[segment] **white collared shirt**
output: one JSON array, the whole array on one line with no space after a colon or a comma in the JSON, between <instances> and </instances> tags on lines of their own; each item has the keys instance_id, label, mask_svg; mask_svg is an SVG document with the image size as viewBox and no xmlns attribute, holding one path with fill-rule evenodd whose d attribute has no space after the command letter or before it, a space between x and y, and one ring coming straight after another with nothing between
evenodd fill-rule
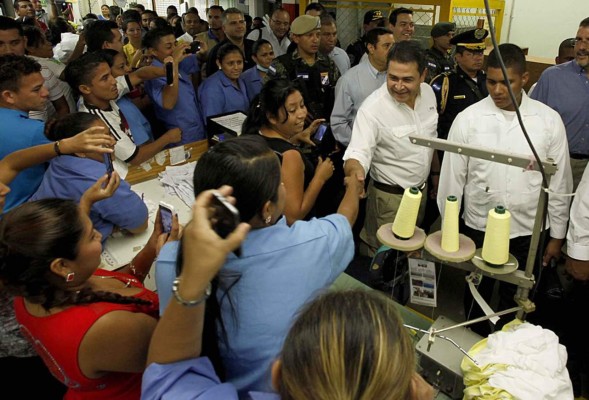
<instances>
[{"instance_id":1,"label":"white collared shirt","mask_svg":"<svg viewBox=\"0 0 589 400\"><path fill-rule=\"evenodd\" d=\"M567 254L571 257L576 259L585 261L589 260L589 168L586 168L576 191L576 196L574 197L570 212L570 218L567 236Z\"/></svg>"},{"instance_id":2,"label":"white collared shirt","mask_svg":"<svg viewBox=\"0 0 589 400\"><path fill-rule=\"evenodd\" d=\"M262 33L261 38L269 41L273 48L274 53L276 58L280 56L287 53L287 50L291 42L288 36L288 32L281 41L278 39L269 26L260 29ZM251 40L256 41L260 39L259 31L255 29L246 37Z\"/></svg>"},{"instance_id":3,"label":"white collared shirt","mask_svg":"<svg viewBox=\"0 0 589 400\"><path fill-rule=\"evenodd\" d=\"M366 175L370 169L370 176L376 181L391 185L398 185L404 188L412 186L419 186L428 178L433 153L433 149L412 144L407 136L415 134L430 137L437 137L437 122L438 118L435 94L429 85L422 83L413 109L406 105L395 100L389 93L385 82L382 86L364 100L358 111L353 127L350 143L344 155L343 160L355 159L363 166Z\"/></svg>"},{"instance_id":4,"label":"white collared shirt","mask_svg":"<svg viewBox=\"0 0 589 400\"><path fill-rule=\"evenodd\" d=\"M353 67L347 72L341 76L336 85L334 105L330 120L332 132L337 140L344 145L348 145L352 135L353 124L359 108L364 100L371 94L384 84L386 80L386 71L379 72L372 65L368 59Z\"/></svg>"},{"instance_id":5,"label":"white collared shirt","mask_svg":"<svg viewBox=\"0 0 589 400\"><path fill-rule=\"evenodd\" d=\"M445 153L443 161L438 191L438 205L443 216L445 200L450 194L456 196L460 201L464 192L464 221L470 227L484 232L489 210L501 204L511 212L510 238L532 235L542 178L540 172L525 170L515 167L451 153ZM502 110L496 107L491 97L486 98L467 108L456 117L449 133L449 141L514 153L533 156L532 152L523 134L517 118L507 120ZM520 111L527 132L541 160L552 158L559 168L551 179L549 189L556 193L569 193L572 189L572 178L565 129L561 117L553 110L540 102L530 99L523 91ZM547 228L551 229L551 237L558 239L565 238L568 217L569 197L549 195Z\"/></svg>"}]
</instances>

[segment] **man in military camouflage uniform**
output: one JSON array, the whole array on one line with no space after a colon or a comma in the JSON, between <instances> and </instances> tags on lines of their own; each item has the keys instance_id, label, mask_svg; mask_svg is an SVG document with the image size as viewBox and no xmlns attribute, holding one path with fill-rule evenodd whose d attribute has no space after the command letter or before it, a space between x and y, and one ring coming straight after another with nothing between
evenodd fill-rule
<instances>
[{"instance_id":1,"label":"man in military camouflage uniform","mask_svg":"<svg viewBox=\"0 0 589 400\"><path fill-rule=\"evenodd\" d=\"M334 94L336 83L340 76L340 72L335 64L330 58L319 53L320 29L320 21L319 17L304 15L296 18L291 25L291 38L297 45L297 49L292 53L288 53L276 58L272 63L266 77L266 81L275 78L284 78L298 82L308 110L308 120L322 118L329 119L334 103Z\"/></svg>"},{"instance_id":2,"label":"man in military camouflage uniform","mask_svg":"<svg viewBox=\"0 0 589 400\"><path fill-rule=\"evenodd\" d=\"M442 73L454 70L455 62L450 52L452 47L451 40L454 35L456 27L454 23L446 22L439 22L432 27L431 34L433 42L432 47L426 50L426 60L428 73L426 81L428 84L433 78Z\"/></svg>"},{"instance_id":3,"label":"man in military camouflage uniform","mask_svg":"<svg viewBox=\"0 0 589 400\"><path fill-rule=\"evenodd\" d=\"M486 84L486 76L483 70L485 44L484 39L488 36L488 31L484 29L477 29L467 31L453 37L450 42L456 46L455 57L457 64L455 71L447 72L437 76L430 83L436 95L439 115L438 126L438 137L446 139L453 121L460 112L488 95Z\"/></svg>"}]
</instances>

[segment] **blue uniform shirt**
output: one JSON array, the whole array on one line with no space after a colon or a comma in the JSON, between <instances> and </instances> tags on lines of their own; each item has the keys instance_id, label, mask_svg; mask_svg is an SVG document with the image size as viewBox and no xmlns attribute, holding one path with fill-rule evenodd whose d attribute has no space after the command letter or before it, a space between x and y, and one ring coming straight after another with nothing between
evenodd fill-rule
<instances>
[{"instance_id":1,"label":"blue uniform shirt","mask_svg":"<svg viewBox=\"0 0 589 400\"><path fill-rule=\"evenodd\" d=\"M251 102L255 96L259 94L262 88L263 84L263 79L260 75L260 73L255 65L254 67L248 69L241 74L241 78L243 79L248 97L249 101Z\"/></svg>"},{"instance_id":2,"label":"blue uniform shirt","mask_svg":"<svg viewBox=\"0 0 589 400\"><path fill-rule=\"evenodd\" d=\"M566 63L550 67L543 72L530 97L547 105L559 113L565 125L570 153L589 156L589 80L585 71L573 60Z\"/></svg>"},{"instance_id":3,"label":"blue uniform shirt","mask_svg":"<svg viewBox=\"0 0 589 400\"><path fill-rule=\"evenodd\" d=\"M56 158L51 161L43 180L36 193L32 196L31 200L37 200L47 198L71 199L78 203L84 192L106 173L106 166L101 162L91 159L65 155ZM138 195L130 189L130 185L122 179L120 185L112 197L105 199L93 204L90 215L94 228L102 234L102 242L104 243L113 230L114 226L126 229L136 228L144 224L148 217L148 211L146 205Z\"/></svg>"},{"instance_id":4,"label":"blue uniform shirt","mask_svg":"<svg viewBox=\"0 0 589 400\"><path fill-rule=\"evenodd\" d=\"M237 111L242 111L246 113L249 107L249 101L246 90L245 84L242 78L238 78L238 82L239 88L235 87L229 78L223 72L219 70L204 81L201 85L198 92L198 96L204 119L211 116L226 113Z\"/></svg>"},{"instance_id":5,"label":"blue uniform shirt","mask_svg":"<svg viewBox=\"0 0 589 400\"><path fill-rule=\"evenodd\" d=\"M29 119L27 112L4 108L0 108L0 159L18 150L24 149L49 142L44 133L44 122L39 120ZM43 178L46 166L45 164L40 164L26 169L20 172L9 186L11 190L7 197L3 212L6 212L12 208L27 201L37 189Z\"/></svg>"},{"instance_id":6,"label":"blue uniform shirt","mask_svg":"<svg viewBox=\"0 0 589 400\"><path fill-rule=\"evenodd\" d=\"M163 108L163 98L162 94L166 84L166 78L163 77L146 81L144 87L154 105L156 117L165 124L167 129L172 129L177 127L182 130L182 139L180 144L184 144L205 139L206 135L195 90L190 78L190 74L199 73L200 69L195 56L191 56L182 61L179 66L179 84L178 99L175 106L172 110L167 110ZM164 66L159 60L153 59L152 66Z\"/></svg>"},{"instance_id":7,"label":"blue uniform shirt","mask_svg":"<svg viewBox=\"0 0 589 400\"><path fill-rule=\"evenodd\" d=\"M150 123L136 105L127 96L123 96L116 101L116 102L126 119L132 134L134 142L138 146L143 144L153 139L153 137Z\"/></svg>"}]
</instances>

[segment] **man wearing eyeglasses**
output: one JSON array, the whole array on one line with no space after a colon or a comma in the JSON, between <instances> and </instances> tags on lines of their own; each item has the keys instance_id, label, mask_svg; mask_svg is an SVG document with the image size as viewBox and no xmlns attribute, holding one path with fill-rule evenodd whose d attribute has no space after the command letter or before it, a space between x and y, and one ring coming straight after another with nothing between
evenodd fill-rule
<instances>
[{"instance_id":1,"label":"man wearing eyeglasses","mask_svg":"<svg viewBox=\"0 0 589 400\"><path fill-rule=\"evenodd\" d=\"M541 101L555 110L559 113L565 125L569 146L571 167L573 174L573 191L577 188L589 160L589 35L589 17L581 21L574 42L575 60L550 67L544 71L532 93L531 98Z\"/></svg>"},{"instance_id":2,"label":"man wearing eyeglasses","mask_svg":"<svg viewBox=\"0 0 589 400\"><path fill-rule=\"evenodd\" d=\"M286 54L288 48L291 42L287 36L290 26L290 16L287 10L282 8L276 8L273 12L270 18L269 26L258 29L254 29L246 38L255 41L262 39L268 40L272 46L276 57Z\"/></svg>"}]
</instances>

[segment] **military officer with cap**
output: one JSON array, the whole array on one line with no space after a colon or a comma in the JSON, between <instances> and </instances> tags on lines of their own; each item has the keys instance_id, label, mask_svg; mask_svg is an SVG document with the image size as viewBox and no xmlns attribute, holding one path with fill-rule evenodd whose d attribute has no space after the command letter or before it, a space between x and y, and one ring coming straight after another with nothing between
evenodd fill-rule
<instances>
[{"instance_id":1,"label":"military officer with cap","mask_svg":"<svg viewBox=\"0 0 589 400\"><path fill-rule=\"evenodd\" d=\"M385 23L385 18L380 10L369 10L364 14L363 21L363 25L364 35L356 40L347 47L346 51L350 59L351 67L359 64L367 49L367 33L371 30L377 27L384 27Z\"/></svg>"},{"instance_id":2,"label":"military officer with cap","mask_svg":"<svg viewBox=\"0 0 589 400\"><path fill-rule=\"evenodd\" d=\"M284 78L298 82L308 110L308 119L329 118L331 114L334 102L334 94L336 83L340 76L340 72L335 64L330 58L319 53L320 29L320 18L315 16L303 15L296 18L291 25L291 40L298 45L295 51L278 57L272 62L265 81L275 78Z\"/></svg>"},{"instance_id":3,"label":"military officer with cap","mask_svg":"<svg viewBox=\"0 0 589 400\"><path fill-rule=\"evenodd\" d=\"M486 84L486 76L483 70L485 41L489 31L479 28L461 33L453 37L450 42L456 46L455 54L456 66L455 71L445 72L435 77L430 83L436 95L439 115L438 128L438 137L446 139L453 121L460 112L488 95Z\"/></svg>"},{"instance_id":4,"label":"military officer with cap","mask_svg":"<svg viewBox=\"0 0 589 400\"><path fill-rule=\"evenodd\" d=\"M455 62L450 52L452 47L451 40L454 35L456 27L455 23L449 22L437 22L431 30L431 35L433 42L432 47L426 50L426 58L428 73L426 80L428 84L433 78L442 73L454 70Z\"/></svg>"}]
</instances>

